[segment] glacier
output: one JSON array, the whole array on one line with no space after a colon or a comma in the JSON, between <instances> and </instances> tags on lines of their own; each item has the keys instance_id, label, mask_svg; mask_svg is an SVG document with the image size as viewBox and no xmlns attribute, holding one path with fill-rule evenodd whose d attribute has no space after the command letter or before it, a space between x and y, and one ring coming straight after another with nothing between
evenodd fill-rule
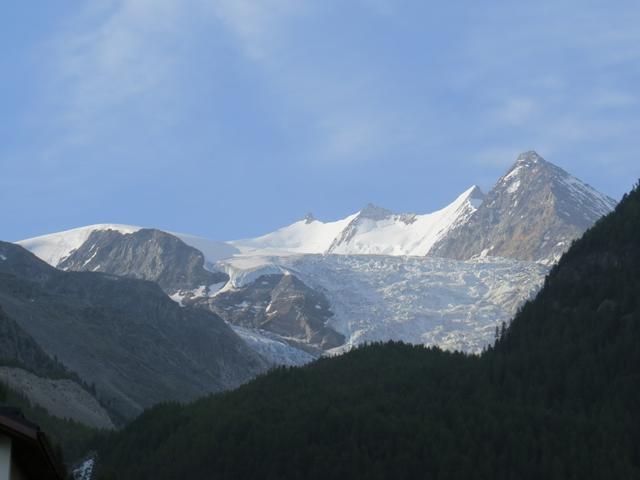
<instances>
[{"instance_id":1,"label":"glacier","mask_svg":"<svg viewBox=\"0 0 640 480\"><path fill-rule=\"evenodd\" d=\"M367 255L325 255L313 254L268 257L234 258L222 261L217 265L231 276L230 288L238 287L254 281L262 275L276 272L295 275L307 285L324 293L330 302L333 315L327 325L348 338L345 345L328 353L337 353L367 342L394 340L440 346L445 349L477 353L492 341L496 325L510 320L522 303L533 296L539 289L549 268L539 263L487 257L461 261L434 257Z\"/></svg>"}]
</instances>

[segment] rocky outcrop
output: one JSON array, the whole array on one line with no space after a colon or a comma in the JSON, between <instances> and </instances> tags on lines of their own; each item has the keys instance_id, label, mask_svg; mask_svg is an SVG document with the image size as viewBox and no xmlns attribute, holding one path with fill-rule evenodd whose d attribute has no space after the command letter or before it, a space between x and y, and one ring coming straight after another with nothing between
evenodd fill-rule
<instances>
[{"instance_id":1,"label":"rocky outcrop","mask_svg":"<svg viewBox=\"0 0 640 480\"><path fill-rule=\"evenodd\" d=\"M513 166L497 183L474 214L464 223L453 229L430 250L429 255L465 260L477 256L495 256L553 264L570 244L601 217L611 211L617 203L558 167L546 161L534 151L521 154Z\"/></svg>"},{"instance_id":2,"label":"rocky outcrop","mask_svg":"<svg viewBox=\"0 0 640 480\"><path fill-rule=\"evenodd\" d=\"M261 276L251 283L231 290L221 292L213 298L202 300L200 306L206 306L217 313L230 323L244 327L263 330L274 333L298 346L306 345L323 349L333 348L343 344L345 340L343 336L326 325L329 318L333 315L328 301L323 294L310 288L295 276L290 274L272 274Z\"/></svg>"},{"instance_id":3,"label":"rocky outcrop","mask_svg":"<svg viewBox=\"0 0 640 480\"><path fill-rule=\"evenodd\" d=\"M11 318L37 343L48 356L56 358L68 368L77 373L84 382L95 385L96 393L102 404L124 419L132 418L151 405L167 400L188 401L208 393L235 387L261 372L268 366L218 316L208 311L181 307L169 299L156 283L93 272L64 272L51 267L17 245L0 242L0 253L4 260L0 262L0 304Z\"/></svg>"},{"instance_id":4,"label":"rocky outcrop","mask_svg":"<svg viewBox=\"0 0 640 480\"><path fill-rule=\"evenodd\" d=\"M214 272L204 269L204 255L198 250L186 244L176 236L154 229L141 229L132 233L124 233L114 230L94 230L85 242L58 265L59 269L77 271L95 271L156 282L166 292L171 295L177 292L182 292L189 297L188 292L201 288L207 291L211 286L225 284L229 277L221 272Z\"/></svg>"},{"instance_id":5,"label":"rocky outcrop","mask_svg":"<svg viewBox=\"0 0 640 480\"><path fill-rule=\"evenodd\" d=\"M228 274L206 270L202 253L171 234L154 229L141 229L132 233L124 233L114 230L97 230L91 233L86 241L58 265L60 269L78 271L98 271L128 277L154 281L175 301L182 306L189 306L214 312L233 325L255 328L276 334L298 347L300 343L316 352L316 348L333 347L341 344L342 337L332 330L325 327L326 319L331 313L325 298L305 285L298 279L281 275L263 278L249 287L214 295L229 279ZM269 312L263 311L268 304L272 305ZM316 306L322 304L324 309L319 311ZM234 302L242 306L233 309ZM250 308L242 308L245 303Z\"/></svg>"}]
</instances>

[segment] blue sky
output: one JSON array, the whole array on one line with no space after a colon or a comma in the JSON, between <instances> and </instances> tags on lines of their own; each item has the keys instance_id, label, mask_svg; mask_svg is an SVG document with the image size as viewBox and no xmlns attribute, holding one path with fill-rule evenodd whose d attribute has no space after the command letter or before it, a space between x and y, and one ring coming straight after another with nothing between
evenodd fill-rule
<instances>
[{"instance_id":1,"label":"blue sky","mask_svg":"<svg viewBox=\"0 0 640 480\"><path fill-rule=\"evenodd\" d=\"M156 227L224 239L254 236L295 221L309 211L327 221L348 215L370 201L396 211L425 212L440 208L473 183L487 190L523 150L536 149L540 154L613 197L620 197L640 176L640 5L637 1L441 2L390 0L58 0L54 2L9 2L3 9L0 39L0 198L3 206L0 239L14 240L91 223L113 222Z\"/></svg>"}]
</instances>

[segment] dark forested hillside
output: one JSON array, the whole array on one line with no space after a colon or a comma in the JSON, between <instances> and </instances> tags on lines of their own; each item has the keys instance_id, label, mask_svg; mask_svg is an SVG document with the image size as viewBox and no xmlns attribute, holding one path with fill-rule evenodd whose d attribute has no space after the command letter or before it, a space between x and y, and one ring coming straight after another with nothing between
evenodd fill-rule
<instances>
[{"instance_id":1,"label":"dark forested hillside","mask_svg":"<svg viewBox=\"0 0 640 480\"><path fill-rule=\"evenodd\" d=\"M521 310L504 336L485 360L493 362L500 386L507 392L517 391L520 401L532 401L549 408L561 408L592 417L624 412L637 415L640 387L640 185L624 198L613 213L602 219L578 241L571 248L548 275L544 287L535 300L527 303Z\"/></svg>"},{"instance_id":2,"label":"dark forested hillside","mask_svg":"<svg viewBox=\"0 0 640 480\"><path fill-rule=\"evenodd\" d=\"M149 410L122 431L99 440L101 478L134 479L250 479L346 478L353 479L423 478L436 479L569 479L640 478L640 186L624 198L614 213L598 222L581 240L577 241L550 274L541 293L523 308L493 347L479 357L393 343L363 347L337 358L323 359L303 368L275 370L232 392L211 396L187 406L165 404Z\"/></svg>"}]
</instances>

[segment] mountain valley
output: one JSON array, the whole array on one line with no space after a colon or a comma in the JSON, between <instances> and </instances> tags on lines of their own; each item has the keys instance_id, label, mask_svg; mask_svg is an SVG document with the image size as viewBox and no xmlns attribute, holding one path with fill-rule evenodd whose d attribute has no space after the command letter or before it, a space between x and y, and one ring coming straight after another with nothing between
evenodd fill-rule
<instances>
[{"instance_id":1,"label":"mountain valley","mask_svg":"<svg viewBox=\"0 0 640 480\"><path fill-rule=\"evenodd\" d=\"M26 350L8 346L0 367L0 380L53 414L103 428L122 425L156 403L171 401L187 402L204 395L233 388L278 365L304 365L320 357L346 353L362 345L389 340L478 354L495 342L497 326L508 324L526 301L535 297L551 267L576 238L615 206L615 202L529 151L519 157L514 165L486 195L472 186L442 210L426 214L394 213L372 204L341 220L324 223L311 216L261 237L226 242L148 228L114 224L93 225L0 245L0 303L12 338L27 338L12 345L32 345ZM53 389L66 392L67 397L45 399ZM78 407L60 409L71 397Z\"/></svg>"},{"instance_id":2,"label":"mountain valley","mask_svg":"<svg viewBox=\"0 0 640 480\"><path fill-rule=\"evenodd\" d=\"M262 349L267 362L295 364L328 351L340 352L366 341L397 340L479 353L492 340L495 326L508 321L522 303L536 293L548 269L580 234L615 206L615 202L533 152L525 152L485 196L477 186L472 186L442 210L427 214L394 213L372 204L341 220L325 223L310 215L291 225L254 239L223 242L139 227L110 224L90 226L17 242L50 264L64 270L104 272L157 282L166 294L181 305L213 311Z\"/></svg>"}]
</instances>

